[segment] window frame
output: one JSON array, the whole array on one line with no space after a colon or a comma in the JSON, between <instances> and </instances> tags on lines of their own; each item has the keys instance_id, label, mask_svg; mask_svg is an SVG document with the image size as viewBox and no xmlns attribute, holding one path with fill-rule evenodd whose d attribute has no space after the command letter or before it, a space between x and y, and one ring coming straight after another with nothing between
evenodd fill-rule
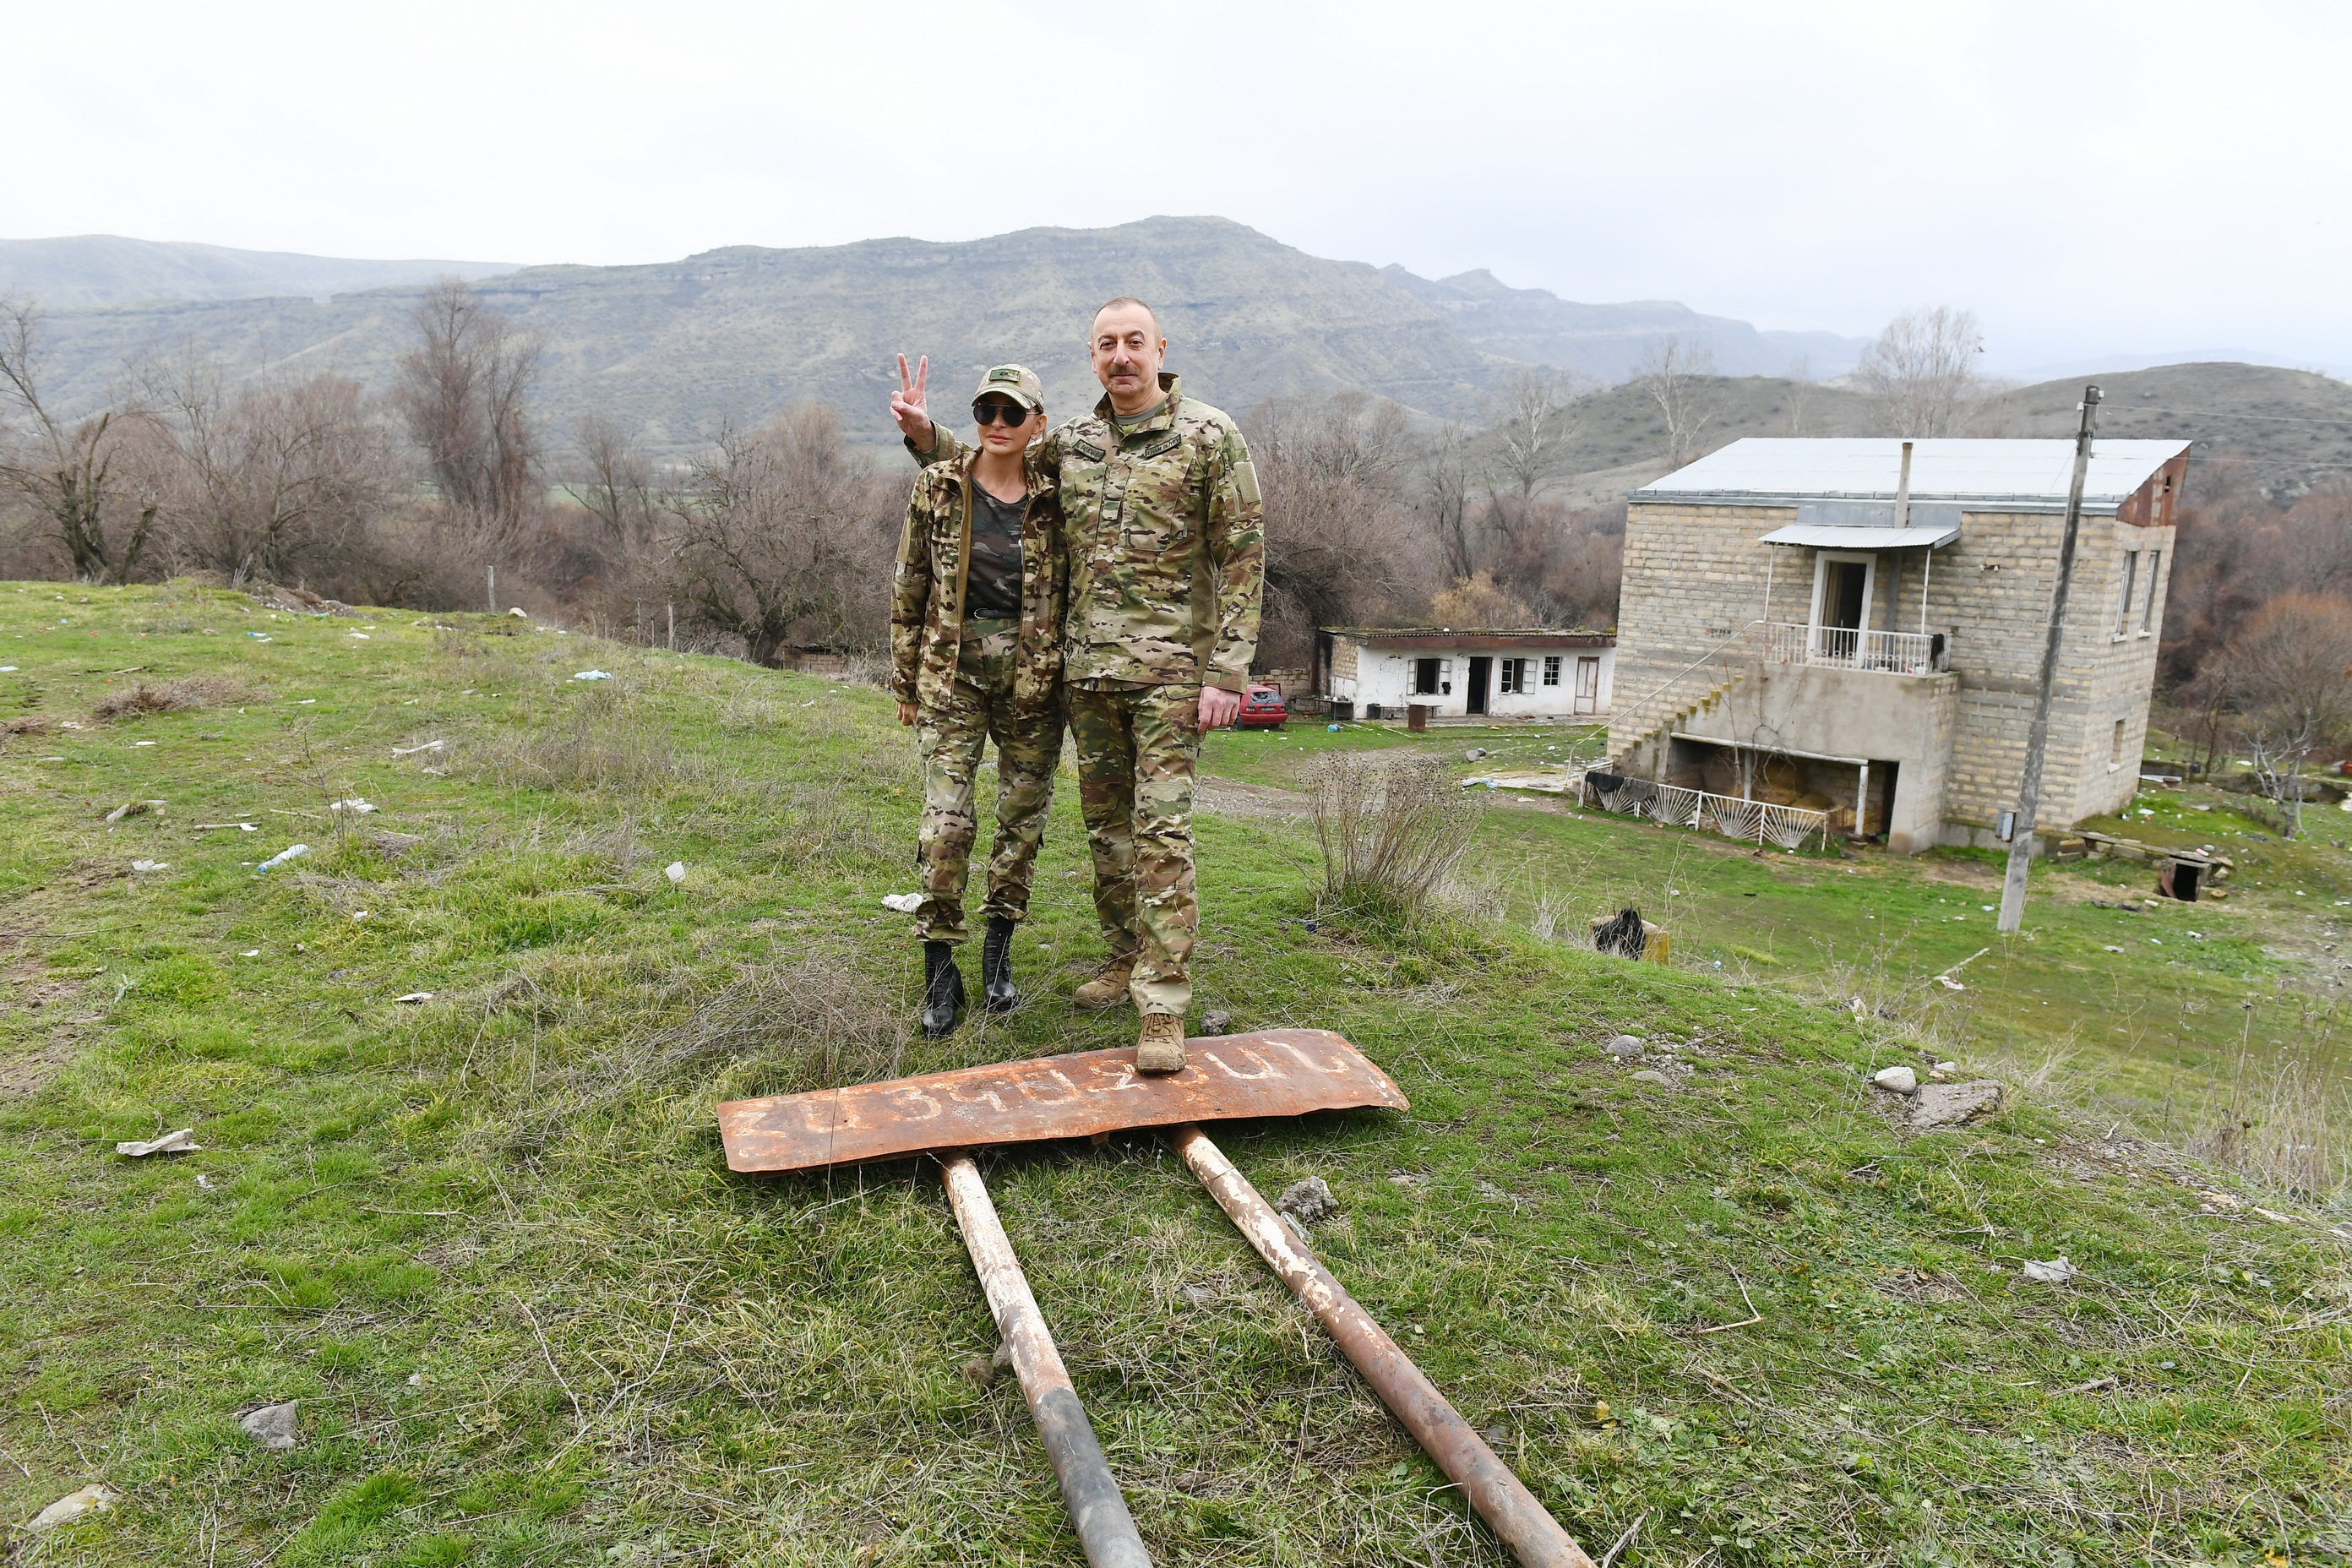
<instances>
[{"instance_id":1,"label":"window frame","mask_svg":"<svg viewBox=\"0 0 2352 1568\"><path fill-rule=\"evenodd\" d=\"M2136 549L2127 549L2124 551L2120 597L2111 633L2111 640L2121 641L2130 634L2138 569L2141 552Z\"/></svg>"},{"instance_id":2,"label":"window frame","mask_svg":"<svg viewBox=\"0 0 2352 1568\"><path fill-rule=\"evenodd\" d=\"M2153 547L2147 552L2145 585L2137 631L2139 637L2154 635L2156 605L2164 553L2160 547Z\"/></svg>"}]
</instances>

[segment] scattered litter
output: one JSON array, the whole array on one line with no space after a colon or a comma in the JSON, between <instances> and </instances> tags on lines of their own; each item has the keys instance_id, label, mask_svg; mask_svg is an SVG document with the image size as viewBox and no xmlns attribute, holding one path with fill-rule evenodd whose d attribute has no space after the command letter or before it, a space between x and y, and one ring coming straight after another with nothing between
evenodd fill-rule
<instances>
[{"instance_id":1,"label":"scattered litter","mask_svg":"<svg viewBox=\"0 0 2352 1568\"><path fill-rule=\"evenodd\" d=\"M280 1451L293 1449L297 1441L297 1401L287 1401L259 1407L239 1416L239 1426L255 1442L268 1449Z\"/></svg>"},{"instance_id":2,"label":"scattered litter","mask_svg":"<svg viewBox=\"0 0 2352 1568\"><path fill-rule=\"evenodd\" d=\"M216 1190L209 1175L203 1173L198 1173L195 1178L195 1182L201 1190L209 1191Z\"/></svg>"},{"instance_id":3,"label":"scattered litter","mask_svg":"<svg viewBox=\"0 0 2352 1568\"><path fill-rule=\"evenodd\" d=\"M141 1158L161 1152L194 1152L201 1147L192 1142L193 1128L184 1128L148 1142L119 1142L115 1146L117 1154L132 1158Z\"/></svg>"},{"instance_id":4,"label":"scattered litter","mask_svg":"<svg viewBox=\"0 0 2352 1568\"><path fill-rule=\"evenodd\" d=\"M911 914L919 910L923 900L919 893L884 895L880 901L884 907L897 912Z\"/></svg>"},{"instance_id":5,"label":"scattered litter","mask_svg":"<svg viewBox=\"0 0 2352 1568\"><path fill-rule=\"evenodd\" d=\"M0 666L0 673L9 673L16 672L19 667L12 665Z\"/></svg>"},{"instance_id":6,"label":"scattered litter","mask_svg":"<svg viewBox=\"0 0 2352 1568\"><path fill-rule=\"evenodd\" d=\"M524 609L519 606L509 608L509 616L529 620L530 616Z\"/></svg>"},{"instance_id":7,"label":"scattered litter","mask_svg":"<svg viewBox=\"0 0 2352 1568\"><path fill-rule=\"evenodd\" d=\"M397 758L423 752L438 752L444 750L446 742L442 740L436 739L411 747L392 749L391 753L393 757Z\"/></svg>"},{"instance_id":8,"label":"scattered litter","mask_svg":"<svg viewBox=\"0 0 2352 1568\"><path fill-rule=\"evenodd\" d=\"M1334 1195L1324 1179L1318 1176L1306 1178L1286 1187L1276 1200L1276 1209L1308 1226L1338 1216L1340 1211Z\"/></svg>"},{"instance_id":9,"label":"scattered litter","mask_svg":"<svg viewBox=\"0 0 2352 1568\"><path fill-rule=\"evenodd\" d=\"M420 1005L433 999L435 994L430 992L416 992L401 995L394 999L394 1003L400 1005Z\"/></svg>"},{"instance_id":10,"label":"scattered litter","mask_svg":"<svg viewBox=\"0 0 2352 1568\"><path fill-rule=\"evenodd\" d=\"M1229 1010L1217 1009L1205 1012L1202 1019L1202 1034L1208 1036L1222 1035L1231 1032L1233 1015Z\"/></svg>"},{"instance_id":11,"label":"scattered litter","mask_svg":"<svg viewBox=\"0 0 2352 1568\"><path fill-rule=\"evenodd\" d=\"M1936 977L1938 984L1948 991L1957 992L1966 991L1965 984L1948 974L1940 974Z\"/></svg>"},{"instance_id":12,"label":"scattered litter","mask_svg":"<svg viewBox=\"0 0 2352 1568\"><path fill-rule=\"evenodd\" d=\"M358 909L352 911L350 917L353 921L363 921L369 917L370 911L365 909Z\"/></svg>"},{"instance_id":13,"label":"scattered litter","mask_svg":"<svg viewBox=\"0 0 2352 1568\"><path fill-rule=\"evenodd\" d=\"M151 740L133 742L133 748L155 746L160 742Z\"/></svg>"},{"instance_id":14,"label":"scattered litter","mask_svg":"<svg viewBox=\"0 0 2352 1568\"><path fill-rule=\"evenodd\" d=\"M363 815L376 812L380 808L364 799L355 797L331 803L330 811L334 813L350 812L355 815Z\"/></svg>"},{"instance_id":15,"label":"scattered litter","mask_svg":"<svg viewBox=\"0 0 2352 1568\"><path fill-rule=\"evenodd\" d=\"M362 632L353 632L345 634L347 637L361 640L370 640L369 634Z\"/></svg>"},{"instance_id":16,"label":"scattered litter","mask_svg":"<svg viewBox=\"0 0 2352 1568\"><path fill-rule=\"evenodd\" d=\"M413 1387L420 1387L424 1386L425 1380L422 1372L411 1373L406 1380L407 1385Z\"/></svg>"},{"instance_id":17,"label":"scattered litter","mask_svg":"<svg viewBox=\"0 0 2352 1568\"><path fill-rule=\"evenodd\" d=\"M200 831L225 829L234 827L245 832L257 831L257 826L249 822L234 821L228 822L193 825L194 828Z\"/></svg>"},{"instance_id":18,"label":"scattered litter","mask_svg":"<svg viewBox=\"0 0 2352 1568\"><path fill-rule=\"evenodd\" d=\"M255 868L255 875L263 874L309 853L309 845L298 843L257 865ZM248 831L255 830L247 825L238 824Z\"/></svg>"},{"instance_id":19,"label":"scattered litter","mask_svg":"<svg viewBox=\"0 0 2352 1568\"><path fill-rule=\"evenodd\" d=\"M1464 754L1465 760L1474 762L1484 759L1488 753L1487 749L1481 747L1475 747L1467 750Z\"/></svg>"},{"instance_id":20,"label":"scattered litter","mask_svg":"<svg viewBox=\"0 0 2352 1568\"><path fill-rule=\"evenodd\" d=\"M2104 946L2104 951L2113 953L2120 953L2126 951L2123 947L2112 944Z\"/></svg>"},{"instance_id":21,"label":"scattered litter","mask_svg":"<svg viewBox=\"0 0 2352 1568\"><path fill-rule=\"evenodd\" d=\"M606 680L614 678L608 673L596 668L576 673L572 678L576 680Z\"/></svg>"},{"instance_id":22,"label":"scattered litter","mask_svg":"<svg viewBox=\"0 0 2352 1568\"><path fill-rule=\"evenodd\" d=\"M248 637L257 640L267 642L272 640L268 634L257 632L248 632Z\"/></svg>"},{"instance_id":23,"label":"scattered litter","mask_svg":"<svg viewBox=\"0 0 2352 1568\"><path fill-rule=\"evenodd\" d=\"M143 815L163 806L165 803L160 800L149 800L126 801L105 815L102 820L110 824L118 823L129 817Z\"/></svg>"},{"instance_id":24,"label":"scattered litter","mask_svg":"<svg viewBox=\"0 0 2352 1568\"><path fill-rule=\"evenodd\" d=\"M2044 1283L2066 1283L2078 1277L2080 1273L2063 1254L2051 1260L2027 1260L2023 1262L2021 1271L2026 1279Z\"/></svg>"},{"instance_id":25,"label":"scattered litter","mask_svg":"<svg viewBox=\"0 0 2352 1568\"><path fill-rule=\"evenodd\" d=\"M1896 1066L1882 1069L1873 1075L1872 1082L1879 1088L1906 1097L1915 1094L1919 1087L1917 1075L1914 1069L1906 1066Z\"/></svg>"},{"instance_id":26,"label":"scattered litter","mask_svg":"<svg viewBox=\"0 0 2352 1568\"><path fill-rule=\"evenodd\" d=\"M30 1522L28 1528L35 1531L43 1531L77 1520L87 1514L110 1510L121 1494L104 1482L89 1485L65 1496L42 1510Z\"/></svg>"},{"instance_id":27,"label":"scattered litter","mask_svg":"<svg viewBox=\"0 0 2352 1568\"><path fill-rule=\"evenodd\" d=\"M1307 1228L1294 1215L1285 1213L1281 1216L1284 1223L1297 1239L1303 1242L1309 1239Z\"/></svg>"},{"instance_id":28,"label":"scattered litter","mask_svg":"<svg viewBox=\"0 0 2352 1568\"><path fill-rule=\"evenodd\" d=\"M151 859L134 859L131 863L131 868L134 872L152 872L169 868L170 863Z\"/></svg>"},{"instance_id":29,"label":"scattered litter","mask_svg":"<svg viewBox=\"0 0 2352 1568\"><path fill-rule=\"evenodd\" d=\"M665 868L664 876L674 885L681 884L686 879L687 868L683 861L674 861Z\"/></svg>"},{"instance_id":30,"label":"scattered litter","mask_svg":"<svg viewBox=\"0 0 2352 1568\"><path fill-rule=\"evenodd\" d=\"M260 956L260 950L245 950L240 953L240 957L251 958Z\"/></svg>"},{"instance_id":31,"label":"scattered litter","mask_svg":"<svg viewBox=\"0 0 2352 1568\"><path fill-rule=\"evenodd\" d=\"M1330 723L1327 727L1328 732L1339 732L1341 727L1339 723Z\"/></svg>"}]
</instances>

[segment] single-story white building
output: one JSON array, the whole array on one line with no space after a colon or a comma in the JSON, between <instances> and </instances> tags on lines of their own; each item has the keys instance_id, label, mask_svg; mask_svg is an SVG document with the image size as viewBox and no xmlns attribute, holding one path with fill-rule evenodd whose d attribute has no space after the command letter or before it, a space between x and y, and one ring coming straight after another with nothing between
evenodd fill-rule
<instances>
[{"instance_id":1,"label":"single-story white building","mask_svg":"<svg viewBox=\"0 0 2352 1568\"><path fill-rule=\"evenodd\" d=\"M1614 632L1536 628L1486 629L1335 627L1318 630L1315 654L1325 690L1335 703L1350 702L1360 718L1402 718L1409 705L1427 705L1433 717L1606 718L1611 709L1616 637Z\"/></svg>"}]
</instances>

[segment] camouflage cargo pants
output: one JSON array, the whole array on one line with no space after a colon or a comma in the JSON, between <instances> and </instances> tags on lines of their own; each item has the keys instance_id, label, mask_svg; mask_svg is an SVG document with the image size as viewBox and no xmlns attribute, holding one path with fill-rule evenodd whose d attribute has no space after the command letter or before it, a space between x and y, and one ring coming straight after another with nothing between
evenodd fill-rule
<instances>
[{"instance_id":1,"label":"camouflage cargo pants","mask_svg":"<svg viewBox=\"0 0 2352 1568\"><path fill-rule=\"evenodd\" d=\"M975 623L961 645L957 676L946 702L919 714L919 742L925 759L924 799L918 854L922 903L917 912L917 933L925 941L961 942L967 936L963 902L970 858L976 840L975 784L986 741L994 739L998 766L997 831L988 868L984 915L1019 921L1025 915L1037 852L1050 810L1053 780L1061 750L1064 721L1059 703L1028 708L1014 702L1015 631L1009 623Z\"/></svg>"},{"instance_id":2,"label":"camouflage cargo pants","mask_svg":"<svg viewBox=\"0 0 2352 1568\"><path fill-rule=\"evenodd\" d=\"M1140 1013L1185 1014L1192 995L1189 963L1197 925L1192 808L1200 737L1197 728L1199 686L1103 682L1097 688L1069 687L1066 693L1079 781L1080 802L1092 855L1097 917L1114 955L1135 957L1129 993Z\"/></svg>"}]
</instances>

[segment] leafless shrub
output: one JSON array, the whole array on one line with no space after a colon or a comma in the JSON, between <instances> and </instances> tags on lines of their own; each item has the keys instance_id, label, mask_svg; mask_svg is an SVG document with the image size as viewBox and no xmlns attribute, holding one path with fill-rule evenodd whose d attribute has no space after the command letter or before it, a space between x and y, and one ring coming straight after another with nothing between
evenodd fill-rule
<instances>
[{"instance_id":1,"label":"leafless shrub","mask_svg":"<svg viewBox=\"0 0 2352 1568\"><path fill-rule=\"evenodd\" d=\"M133 687L106 695L92 709L93 719L112 721L154 713L195 710L238 701L250 696L247 689L232 681L215 677L193 676L158 682L142 682Z\"/></svg>"},{"instance_id":2,"label":"leafless shrub","mask_svg":"<svg viewBox=\"0 0 2352 1568\"><path fill-rule=\"evenodd\" d=\"M679 600L705 627L740 637L750 661L773 668L794 641L836 647L873 647L887 632L884 602L904 493L845 447L838 417L828 406L802 404L757 433L722 427L713 454L699 462L676 513L673 577Z\"/></svg>"},{"instance_id":3,"label":"leafless shrub","mask_svg":"<svg viewBox=\"0 0 2352 1568\"><path fill-rule=\"evenodd\" d=\"M336 574L401 487L401 463L367 394L359 384L328 373L302 378L273 374L229 386L218 361L191 346L175 357L152 357L139 374L138 387L148 412L138 426L148 489L159 502L156 545L173 572L216 574L230 587L257 578L284 582L314 573Z\"/></svg>"},{"instance_id":4,"label":"leafless shrub","mask_svg":"<svg viewBox=\"0 0 2352 1568\"><path fill-rule=\"evenodd\" d=\"M1412 452L1403 410L1398 405L1348 391L1322 398L1268 401L1252 413L1246 430L1264 499L1266 539L1265 597L1259 653L1262 664L1287 668L1304 664L1316 626L1377 621L1425 595L1434 564L1426 532L1417 525L1408 492Z\"/></svg>"},{"instance_id":5,"label":"leafless shrub","mask_svg":"<svg viewBox=\"0 0 2352 1568\"><path fill-rule=\"evenodd\" d=\"M1431 914L1481 823L1482 806L1461 788L1435 758L1420 757L1381 763L1358 754L1333 753L1316 778L1311 790L1312 813L1325 868L1324 900L1339 909L1409 921Z\"/></svg>"},{"instance_id":6,"label":"leafless shrub","mask_svg":"<svg viewBox=\"0 0 2352 1568\"><path fill-rule=\"evenodd\" d=\"M787 964L753 967L698 1006L684 1022L649 1034L541 1085L539 1107L512 1134L509 1145L518 1152L537 1152L552 1145L581 1120L621 1104L752 1065L757 1093L799 1092L897 1076L910 1037L907 1011L867 978L846 952L812 952Z\"/></svg>"},{"instance_id":7,"label":"leafless shrub","mask_svg":"<svg viewBox=\"0 0 2352 1568\"><path fill-rule=\"evenodd\" d=\"M47 715L39 713L26 713L0 721L0 734L15 736L47 733L52 727L52 722Z\"/></svg>"},{"instance_id":8,"label":"leafless shrub","mask_svg":"<svg viewBox=\"0 0 2352 1568\"><path fill-rule=\"evenodd\" d=\"M2257 1069L2243 1062L2219 1104L2177 1141L2184 1151L2209 1163L2315 1203L2331 1204L2352 1189L2352 1098L2330 1076L2296 1058L2284 1058Z\"/></svg>"}]
</instances>

